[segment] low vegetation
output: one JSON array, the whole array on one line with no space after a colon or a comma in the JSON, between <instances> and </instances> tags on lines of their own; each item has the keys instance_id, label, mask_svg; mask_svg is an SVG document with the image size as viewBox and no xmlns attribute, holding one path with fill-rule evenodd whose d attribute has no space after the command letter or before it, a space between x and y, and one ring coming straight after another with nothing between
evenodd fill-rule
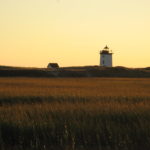
<instances>
[{"instance_id":1,"label":"low vegetation","mask_svg":"<svg viewBox=\"0 0 150 150\"><path fill-rule=\"evenodd\" d=\"M107 67L93 66L75 67L70 67L52 68L28 68L14 67L4 66L0 66L0 77L132 77L137 78L135 77L146 78L150 78L150 67L144 68L127 68L119 66L117 67Z\"/></svg>"},{"instance_id":2,"label":"low vegetation","mask_svg":"<svg viewBox=\"0 0 150 150\"><path fill-rule=\"evenodd\" d=\"M115 150L149 150L150 148L150 79L142 78L72 78L0 78L0 149L5 150L11 149L14 150L46 150L50 149L55 150Z\"/></svg>"}]
</instances>

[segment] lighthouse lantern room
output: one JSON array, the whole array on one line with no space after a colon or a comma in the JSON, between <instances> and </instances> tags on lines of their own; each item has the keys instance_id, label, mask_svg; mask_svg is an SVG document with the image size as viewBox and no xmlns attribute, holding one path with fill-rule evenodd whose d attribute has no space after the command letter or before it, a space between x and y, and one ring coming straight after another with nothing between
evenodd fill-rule
<instances>
[{"instance_id":1,"label":"lighthouse lantern room","mask_svg":"<svg viewBox=\"0 0 150 150\"><path fill-rule=\"evenodd\" d=\"M111 67L112 67L112 55L113 55L112 51L110 51L108 46L106 45L103 50L100 51L100 66Z\"/></svg>"}]
</instances>

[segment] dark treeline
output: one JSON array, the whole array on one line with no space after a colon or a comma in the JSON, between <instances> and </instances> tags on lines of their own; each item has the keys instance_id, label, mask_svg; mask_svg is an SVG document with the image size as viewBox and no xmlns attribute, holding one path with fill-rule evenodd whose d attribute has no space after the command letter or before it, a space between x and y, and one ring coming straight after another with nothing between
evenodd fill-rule
<instances>
[{"instance_id":1,"label":"dark treeline","mask_svg":"<svg viewBox=\"0 0 150 150\"><path fill-rule=\"evenodd\" d=\"M22 68L4 67L0 67L0 77L131 77L135 78L150 77L150 68L137 68L131 69L133 68L117 67L112 67L114 68L107 67L91 66L87 67L89 66L85 67L69 67L53 69L41 68Z\"/></svg>"}]
</instances>

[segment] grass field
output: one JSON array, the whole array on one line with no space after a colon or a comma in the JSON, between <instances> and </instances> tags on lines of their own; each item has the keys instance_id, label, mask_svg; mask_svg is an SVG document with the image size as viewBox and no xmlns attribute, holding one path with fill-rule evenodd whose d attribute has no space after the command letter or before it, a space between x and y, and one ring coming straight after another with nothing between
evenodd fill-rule
<instances>
[{"instance_id":1,"label":"grass field","mask_svg":"<svg viewBox=\"0 0 150 150\"><path fill-rule=\"evenodd\" d=\"M140 78L141 79L135 78L0 78L0 149L5 150L11 149L16 150L46 150L50 149L59 150L143 150L150 150L150 79Z\"/></svg>"}]
</instances>

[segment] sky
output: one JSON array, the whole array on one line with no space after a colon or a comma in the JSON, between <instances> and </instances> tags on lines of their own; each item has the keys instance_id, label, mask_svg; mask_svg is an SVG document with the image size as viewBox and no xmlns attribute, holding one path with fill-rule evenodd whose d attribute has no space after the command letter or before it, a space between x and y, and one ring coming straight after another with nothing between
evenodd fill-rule
<instances>
[{"instance_id":1,"label":"sky","mask_svg":"<svg viewBox=\"0 0 150 150\"><path fill-rule=\"evenodd\" d=\"M25 67L46 67L49 62L56 62L61 66L76 66L99 65L99 51L103 49L107 44L113 52L113 66L138 67L146 67L150 66L150 0L0 0L0 65L18 66Z\"/></svg>"}]
</instances>

